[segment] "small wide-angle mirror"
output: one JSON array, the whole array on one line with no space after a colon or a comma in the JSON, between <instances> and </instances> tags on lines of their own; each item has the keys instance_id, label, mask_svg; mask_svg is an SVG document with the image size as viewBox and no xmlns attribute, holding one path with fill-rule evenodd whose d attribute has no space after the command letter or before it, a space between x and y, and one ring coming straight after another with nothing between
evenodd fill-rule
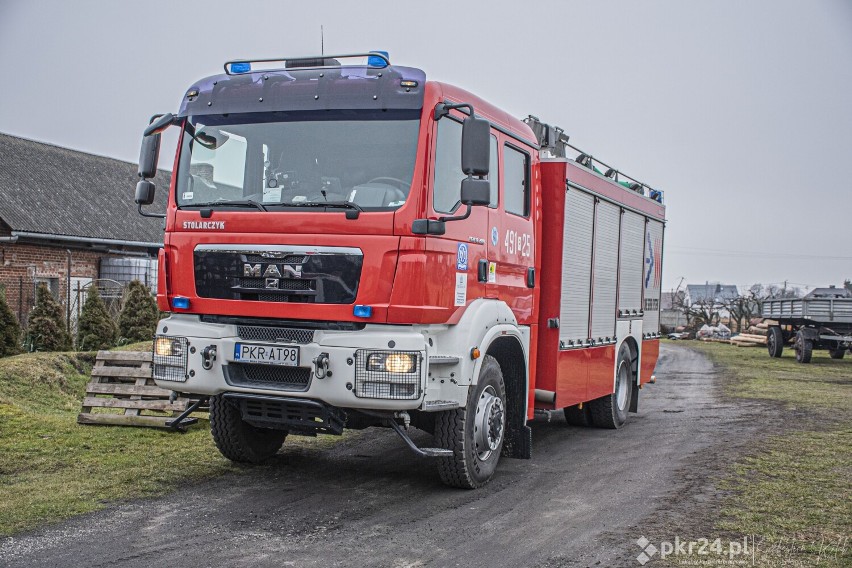
<instances>
[{"instance_id":1,"label":"small wide-angle mirror","mask_svg":"<svg viewBox=\"0 0 852 568\"><path fill-rule=\"evenodd\" d=\"M489 205L490 201L490 184L489 180L469 177L462 180L461 185L461 203L471 206Z\"/></svg>"}]
</instances>

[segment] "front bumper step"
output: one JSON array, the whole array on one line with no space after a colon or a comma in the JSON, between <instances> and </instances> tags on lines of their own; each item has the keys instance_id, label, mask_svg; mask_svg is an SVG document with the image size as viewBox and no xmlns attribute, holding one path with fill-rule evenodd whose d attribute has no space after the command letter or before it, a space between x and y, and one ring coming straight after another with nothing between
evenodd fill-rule
<instances>
[{"instance_id":1,"label":"front bumper step","mask_svg":"<svg viewBox=\"0 0 852 568\"><path fill-rule=\"evenodd\" d=\"M346 418L346 413L339 409L318 401L308 399L238 393L224 393L222 397L239 408L243 420L254 426L264 428L287 429L291 434L311 436L322 434L342 435Z\"/></svg>"}]
</instances>

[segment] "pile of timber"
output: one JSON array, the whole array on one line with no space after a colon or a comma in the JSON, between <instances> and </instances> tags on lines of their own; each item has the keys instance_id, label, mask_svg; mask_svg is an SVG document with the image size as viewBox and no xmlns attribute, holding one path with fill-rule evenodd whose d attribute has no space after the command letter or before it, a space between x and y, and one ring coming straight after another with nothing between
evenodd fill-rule
<instances>
[{"instance_id":1,"label":"pile of timber","mask_svg":"<svg viewBox=\"0 0 852 568\"><path fill-rule=\"evenodd\" d=\"M730 344L740 347L748 347L765 346L767 342L767 337L764 335L745 333L733 337L729 340Z\"/></svg>"},{"instance_id":2,"label":"pile of timber","mask_svg":"<svg viewBox=\"0 0 852 568\"><path fill-rule=\"evenodd\" d=\"M747 329L747 333L750 335L766 336L768 334L769 324L767 321L762 321L752 325Z\"/></svg>"},{"instance_id":3,"label":"pile of timber","mask_svg":"<svg viewBox=\"0 0 852 568\"><path fill-rule=\"evenodd\" d=\"M154 382L152 376L152 354L148 352L99 351L92 372L92 380L87 384L85 397L82 404L82 412L78 415L77 422L81 424L97 424L158 427L168 428L167 422L188 408L190 401L185 398L170 399L172 391L160 388ZM187 418L182 422L181 427L197 422L197 418Z\"/></svg>"}]
</instances>

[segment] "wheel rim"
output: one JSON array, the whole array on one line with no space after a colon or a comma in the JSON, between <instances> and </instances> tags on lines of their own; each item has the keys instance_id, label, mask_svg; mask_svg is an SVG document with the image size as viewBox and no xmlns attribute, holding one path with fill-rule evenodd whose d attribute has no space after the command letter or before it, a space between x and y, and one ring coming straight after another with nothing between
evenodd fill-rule
<instances>
[{"instance_id":1,"label":"wheel rim","mask_svg":"<svg viewBox=\"0 0 852 568\"><path fill-rule=\"evenodd\" d=\"M771 353L775 353L776 341L775 334L771 332L768 338L768 346Z\"/></svg>"},{"instance_id":2,"label":"wheel rim","mask_svg":"<svg viewBox=\"0 0 852 568\"><path fill-rule=\"evenodd\" d=\"M505 415L503 401L497 396L493 387L489 385L483 390L477 403L474 425L474 436L475 450L478 457L482 461L487 460L490 456L501 445L505 427Z\"/></svg>"},{"instance_id":3,"label":"wheel rim","mask_svg":"<svg viewBox=\"0 0 852 568\"><path fill-rule=\"evenodd\" d=\"M629 386L628 367L626 361L621 361L618 369L616 391L616 403L619 410L624 410L626 406L627 402Z\"/></svg>"}]
</instances>

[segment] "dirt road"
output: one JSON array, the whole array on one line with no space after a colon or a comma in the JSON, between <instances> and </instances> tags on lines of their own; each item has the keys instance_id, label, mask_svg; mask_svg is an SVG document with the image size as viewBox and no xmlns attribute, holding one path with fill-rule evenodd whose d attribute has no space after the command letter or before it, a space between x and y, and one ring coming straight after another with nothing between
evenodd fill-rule
<instances>
[{"instance_id":1,"label":"dirt road","mask_svg":"<svg viewBox=\"0 0 852 568\"><path fill-rule=\"evenodd\" d=\"M628 425L619 431L569 427L559 414L549 423L534 423L534 458L529 461L502 459L495 480L479 491L452 490L441 485L432 463L409 452L393 432L371 429L330 449L283 450L271 465L180 490L164 498L115 506L38 532L0 541L0 565L9 567L194 566L636 566L637 541L646 526L656 525L670 506L701 485L694 481L704 475L705 457L722 445L739 443L751 433L753 409L721 400L713 367L703 356L679 347L664 345L657 371L659 382L642 390L639 415L631 415ZM423 434L415 439L426 445L430 437Z\"/></svg>"}]
</instances>

